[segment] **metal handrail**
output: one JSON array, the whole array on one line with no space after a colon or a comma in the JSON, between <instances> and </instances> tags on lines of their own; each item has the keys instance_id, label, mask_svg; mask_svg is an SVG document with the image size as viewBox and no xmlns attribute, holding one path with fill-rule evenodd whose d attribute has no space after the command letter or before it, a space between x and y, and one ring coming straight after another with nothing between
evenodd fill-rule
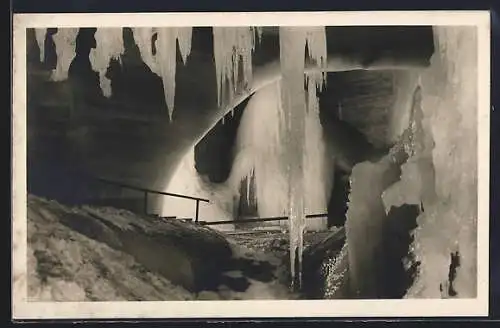
<instances>
[{"instance_id":1,"label":"metal handrail","mask_svg":"<svg viewBox=\"0 0 500 328\"><path fill-rule=\"evenodd\" d=\"M157 194L165 196L175 197L180 198L194 200L196 203L195 222L199 222L199 202L205 202L207 203L211 202L207 199L197 197L174 193L166 192L140 187L134 186L120 182L106 179L102 178L96 178L98 181L112 185L117 186L121 188L129 189L144 192L144 213L148 215L148 194Z\"/></svg>"},{"instance_id":2,"label":"metal handrail","mask_svg":"<svg viewBox=\"0 0 500 328\"><path fill-rule=\"evenodd\" d=\"M272 217L262 218L257 218L234 220L228 220L207 222L205 221L199 221L199 203L204 202L208 203L211 202L207 199L175 193L165 192L139 187L116 181L106 179L102 178L96 178L97 180L111 185L115 185L119 187L134 190L140 191L144 193L144 213L148 215L148 194L158 194L160 195L188 199L196 201L195 222L204 225L210 225L233 224L242 223L259 222L280 221L287 220L290 218L287 216ZM306 219L313 218L321 218L328 217L327 213L322 214L312 214L306 215ZM175 218L173 217L167 217L170 218Z\"/></svg>"},{"instance_id":3,"label":"metal handrail","mask_svg":"<svg viewBox=\"0 0 500 328\"><path fill-rule=\"evenodd\" d=\"M245 219L233 220L215 221L209 222L203 221L199 223L202 225L211 225L232 224L244 223L257 222L282 221L287 220L290 218L286 216L280 216L278 217L257 218ZM328 217L328 213L323 213L325 214L314 214L306 215L306 219L313 218L321 218Z\"/></svg>"}]
</instances>

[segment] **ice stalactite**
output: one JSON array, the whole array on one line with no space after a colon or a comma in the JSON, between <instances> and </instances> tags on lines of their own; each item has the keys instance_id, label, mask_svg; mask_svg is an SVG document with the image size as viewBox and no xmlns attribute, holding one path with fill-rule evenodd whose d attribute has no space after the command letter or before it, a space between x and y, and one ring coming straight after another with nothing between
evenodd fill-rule
<instances>
[{"instance_id":1,"label":"ice stalactite","mask_svg":"<svg viewBox=\"0 0 500 328\"><path fill-rule=\"evenodd\" d=\"M178 42L181 56L184 64L187 64L187 59L191 51L192 27L178 27L146 28L133 28L134 39L140 51L142 60L148 65L152 72L156 74L162 78L165 99L171 121L175 104L175 87L177 49ZM154 45L157 53L153 54L152 47L153 37L156 33L157 38Z\"/></svg>"},{"instance_id":2,"label":"ice stalactite","mask_svg":"<svg viewBox=\"0 0 500 328\"><path fill-rule=\"evenodd\" d=\"M123 32L122 28L97 28L94 36L96 43L96 48L91 49L89 56L90 61L93 70L97 71L99 73L100 87L105 97L110 97L112 92L111 87L111 80L106 77L107 70L112 59L118 60L121 62L121 56L124 52L123 36Z\"/></svg>"},{"instance_id":3,"label":"ice stalactite","mask_svg":"<svg viewBox=\"0 0 500 328\"><path fill-rule=\"evenodd\" d=\"M36 28L35 31L36 40L39 48L40 54L40 62L42 62L42 64L45 60L45 40L47 32L47 29L45 28Z\"/></svg>"},{"instance_id":4,"label":"ice stalactite","mask_svg":"<svg viewBox=\"0 0 500 328\"><path fill-rule=\"evenodd\" d=\"M214 56L215 62L219 105L232 98L237 91L238 85L242 81L244 87L249 86L252 80L252 52L255 48L256 42L260 39L262 32L261 28L257 27L213 27ZM239 77L239 66L241 62L243 69L243 76ZM225 93L227 82L229 95Z\"/></svg>"},{"instance_id":5,"label":"ice stalactite","mask_svg":"<svg viewBox=\"0 0 500 328\"><path fill-rule=\"evenodd\" d=\"M282 89L281 98L284 115L284 129L283 134L285 138L284 146L287 162L287 175L289 198L290 256L292 276L300 285L303 244L303 233L306 225L304 208L305 204L304 197L305 189L304 172L305 132L307 111L304 84L304 73L305 65L304 56L306 43L309 49L309 56L321 69L326 63L326 40L324 28L314 27L310 28L298 27L280 27L280 59L282 75ZM323 79L314 78L314 82L318 83L322 85ZM298 279L295 277L298 272ZM320 73L322 77L326 76Z\"/></svg>"},{"instance_id":6,"label":"ice stalactite","mask_svg":"<svg viewBox=\"0 0 500 328\"><path fill-rule=\"evenodd\" d=\"M76 54L76 40L79 30L78 28L59 28L57 32L52 36L55 45L55 49L57 57L57 64L56 68L52 71L51 80L56 81L62 81L68 78L68 73L70 65L72 61Z\"/></svg>"},{"instance_id":7,"label":"ice stalactite","mask_svg":"<svg viewBox=\"0 0 500 328\"><path fill-rule=\"evenodd\" d=\"M170 119L172 119L175 101L175 87L176 83L175 79L176 73L176 31L172 28L162 28L157 30L156 52L158 73L162 78L165 99L169 113Z\"/></svg>"}]
</instances>

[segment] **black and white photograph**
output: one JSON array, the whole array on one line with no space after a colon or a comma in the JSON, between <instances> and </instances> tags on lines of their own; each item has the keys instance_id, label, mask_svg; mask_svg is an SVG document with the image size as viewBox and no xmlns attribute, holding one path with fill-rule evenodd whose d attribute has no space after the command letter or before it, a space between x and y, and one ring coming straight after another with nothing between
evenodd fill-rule
<instances>
[{"instance_id":1,"label":"black and white photograph","mask_svg":"<svg viewBox=\"0 0 500 328\"><path fill-rule=\"evenodd\" d=\"M323 13L101 14L14 15L13 158L13 314L23 318L322 316L395 316L486 315L488 310L489 104L489 16L487 12Z\"/></svg>"}]
</instances>

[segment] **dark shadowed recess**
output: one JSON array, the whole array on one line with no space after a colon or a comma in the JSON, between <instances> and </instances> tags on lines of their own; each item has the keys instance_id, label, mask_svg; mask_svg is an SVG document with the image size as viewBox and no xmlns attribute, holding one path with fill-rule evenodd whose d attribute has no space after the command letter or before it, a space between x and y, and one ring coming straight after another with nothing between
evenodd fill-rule
<instances>
[{"instance_id":1,"label":"dark shadowed recess","mask_svg":"<svg viewBox=\"0 0 500 328\"><path fill-rule=\"evenodd\" d=\"M405 204L399 207L392 207L387 215L386 228L382 230L386 235L381 238L385 241L382 246L383 253L382 262L379 267L381 280L380 285L381 287L379 297L387 299L399 299L403 297L408 289L413 283L418 269L419 263L415 261L410 250L410 246L413 241L412 232L417 226L417 218L420 213L419 206ZM405 263L408 263L408 268L405 267Z\"/></svg>"},{"instance_id":2,"label":"dark shadowed recess","mask_svg":"<svg viewBox=\"0 0 500 328\"><path fill-rule=\"evenodd\" d=\"M224 121L220 120L195 147L195 160L197 172L202 175L207 175L211 182L217 183L221 183L227 180L232 167L233 159L233 151L241 118L250 98L249 97L235 108L233 111L225 115Z\"/></svg>"}]
</instances>

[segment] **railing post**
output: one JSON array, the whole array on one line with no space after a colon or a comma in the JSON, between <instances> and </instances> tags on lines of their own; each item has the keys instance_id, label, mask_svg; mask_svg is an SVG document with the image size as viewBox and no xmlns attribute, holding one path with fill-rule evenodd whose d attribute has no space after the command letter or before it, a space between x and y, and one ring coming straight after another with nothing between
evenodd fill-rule
<instances>
[{"instance_id":1,"label":"railing post","mask_svg":"<svg viewBox=\"0 0 500 328\"><path fill-rule=\"evenodd\" d=\"M199 204L200 200L198 199L197 198L196 203L195 219L195 223L198 223L199 217Z\"/></svg>"},{"instance_id":2,"label":"railing post","mask_svg":"<svg viewBox=\"0 0 500 328\"><path fill-rule=\"evenodd\" d=\"M144 193L144 212L147 216L148 214L148 193L146 190Z\"/></svg>"}]
</instances>

